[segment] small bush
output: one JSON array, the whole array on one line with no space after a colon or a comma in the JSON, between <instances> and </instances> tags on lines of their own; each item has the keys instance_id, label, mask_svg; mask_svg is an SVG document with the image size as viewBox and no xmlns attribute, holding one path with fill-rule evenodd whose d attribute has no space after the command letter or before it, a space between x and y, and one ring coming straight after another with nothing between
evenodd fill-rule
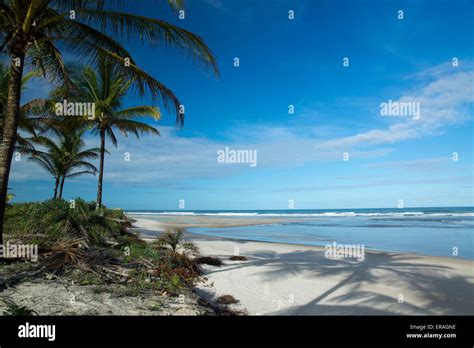
<instances>
[{"instance_id":1,"label":"small bush","mask_svg":"<svg viewBox=\"0 0 474 348\"><path fill-rule=\"evenodd\" d=\"M152 262L159 260L163 256L160 252L156 250L147 243L135 242L131 242L128 246L130 254L128 261L136 260L142 258Z\"/></svg>"},{"instance_id":2,"label":"small bush","mask_svg":"<svg viewBox=\"0 0 474 348\"><path fill-rule=\"evenodd\" d=\"M177 253L180 251L184 254L197 254L198 250L197 246L190 242L186 242L184 238L184 234L185 230L178 227L171 230L165 232L157 239L153 243L154 246L158 248L163 247L169 248L172 252Z\"/></svg>"},{"instance_id":3,"label":"small bush","mask_svg":"<svg viewBox=\"0 0 474 348\"><path fill-rule=\"evenodd\" d=\"M189 257L187 253L178 253L170 248L158 247L152 243L146 243L139 239L135 240L132 237L129 244L125 244L129 249L130 255L124 257L124 261L130 264L138 265L137 271L132 273L127 287L129 292L139 294L152 289L163 291L164 290L171 294L175 294L182 290L191 286L200 274L200 269Z\"/></svg>"},{"instance_id":4,"label":"small bush","mask_svg":"<svg viewBox=\"0 0 474 348\"><path fill-rule=\"evenodd\" d=\"M206 256L202 257L199 257L193 260L197 264L205 264L215 266L219 266L219 268L222 264L222 262L220 259L213 257Z\"/></svg>"},{"instance_id":5,"label":"small bush","mask_svg":"<svg viewBox=\"0 0 474 348\"><path fill-rule=\"evenodd\" d=\"M247 258L244 256L239 256L233 255L235 256L231 256L229 259L229 260L234 261L247 261Z\"/></svg>"}]
</instances>

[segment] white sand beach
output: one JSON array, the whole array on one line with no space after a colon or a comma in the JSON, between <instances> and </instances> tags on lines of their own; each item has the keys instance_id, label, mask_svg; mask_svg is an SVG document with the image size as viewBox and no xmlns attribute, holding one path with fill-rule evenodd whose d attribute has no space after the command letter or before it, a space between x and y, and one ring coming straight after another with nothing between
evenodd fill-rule
<instances>
[{"instance_id":1,"label":"white sand beach","mask_svg":"<svg viewBox=\"0 0 474 348\"><path fill-rule=\"evenodd\" d=\"M240 302L231 308L244 310L250 315L451 315L474 314L474 261L450 258L426 256L419 254L366 251L364 261L358 262L354 259L329 259L325 257L323 247L226 239L193 234L188 234L189 238L197 244L202 255L218 257L225 263L220 267L204 265L207 281L197 286L200 295L211 300L226 293L232 295ZM155 238L164 229L177 221L163 222L134 217L136 228L145 239ZM210 225L233 225L235 219L207 220ZM248 261L229 261L237 249L240 255L247 257ZM191 221L185 226L195 226ZM206 224L201 221L200 228Z\"/></svg>"}]
</instances>

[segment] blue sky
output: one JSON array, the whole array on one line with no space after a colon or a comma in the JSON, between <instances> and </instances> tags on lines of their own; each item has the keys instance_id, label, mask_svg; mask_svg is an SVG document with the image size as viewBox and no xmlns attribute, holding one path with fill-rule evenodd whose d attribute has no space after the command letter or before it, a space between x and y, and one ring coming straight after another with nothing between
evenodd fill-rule
<instances>
[{"instance_id":1,"label":"blue sky","mask_svg":"<svg viewBox=\"0 0 474 348\"><path fill-rule=\"evenodd\" d=\"M174 128L174 116L165 114L161 121L154 123L162 132L162 137L120 138L117 150L109 143L106 161L104 200L108 206L130 209L178 209L179 199L185 199L185 209L286 209L291 199L297 209L328 208L396 207L400 199L406 207L427 206L473 206L473 192L474 1L452 1L306 1L224 0L188 0L185 20L181 20L163 5L133 6L132 12L164 19L199 34L217 56L221 76L219 80L171 49L152 48L133 43L125 44L141 67L172 89L186 107L185 129L179 131ZM23 159L13 163L10 186L18 201L42 200L52 196L53 180L33 163ZM418 120L408 117L384 117L380 115L380 104L389 100L420 103L421 116ZM217 163L217 150L225 148L257 150L259 165ZM82 197L92 201L96 195L96 177L84 177L65 182L65 198ZM47 88L36 81L24 98L47 92ZM89 135L87 144L96 147L98 139ZM130 106L143 102L132 96L127 99ZM295 20L288 20L288 10L295 10ZM288 105L295 105L295 114L288 114ZM343 67L343 57L349 58L349 67ZM240 59L240 67L233 66L235 56ZM457 68L452 65L453 57L460 59ZM124 152L130 153L130 162L124 161ZM349 153L349 161L343 161L343 152ZM403 21L397 18L399 9L403 11ZM453 152L458 152L459 160L453 161Z\"/></svg>"}]
</instances>

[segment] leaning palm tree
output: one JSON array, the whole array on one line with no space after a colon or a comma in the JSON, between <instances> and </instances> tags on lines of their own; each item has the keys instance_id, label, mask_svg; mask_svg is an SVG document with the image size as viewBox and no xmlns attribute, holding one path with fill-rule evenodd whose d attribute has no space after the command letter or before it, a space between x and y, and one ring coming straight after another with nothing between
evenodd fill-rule
<instances>
[{"instance_id":1,"label":"leaning palm tree","mask_svg":"<svg viewBox=\"0 0 474 348\"><path fill-rule=\"evenodd\" d=\"M83 149L85 144L82 138L84 131L74 133L69 130L66 132L59 133L57 142L48 137L40 136L34 138L34 142L46 150L33 149L29 147L23 148L20 147L20 151L30 155L29 159L37 163L53 176L55 180L54 193L53 198L62 198L63 190L65 179L80 176L86 174L91 174L95 175L98 169L88 160L97 159L100 149L98 148Z\"/></svg>"},{"instance_id":2,"label":"leaning palm tree","mask_svg":"<svg viewBox=\"0 0 474 348\"><path fill-rule=\"evenodd\" d=\"M111 2L120 10L113 10L101 0L0 0L0 45L0 52L8 54L11 59L11 69L6 110L0 147L0 244L2 243L4 215L8 181L20 114L21 83L25 66L29 64L41 71L44 76L54 83L63 83L72 85L62 57L63 50L74 54L77 60L88 60L88 64L95 65L99 55L105 55L116 64L122 75L128 77L133 83L134 88L141 96L148 90L154 100L162 102L168 110L176 113L178 120L182 123L183 119L179 112L180 103L172 91L137 67L132 55L122 46L121 42L137 40L157 46L162 45L175 47L191 56L199 63L211 68L218 74L215 60L211 52L201 38L188 31L164 21L124 12L120 9L123 1L118 0ZM181 0L167 0L175 11L181 4Z\"/></svg>"},{"instance_id":3,"label":"leaning palm tree","mask_svg":"<svg viewBox=\"0 0 474 348\"><path fill-rule=\"evenodd\" d=\"M116 130L127 136L133 133L138 139L141 134L152 134L159 135L158 130L152 126L138 120L138 118L149 116L156 120L160 120L161 114L157 107L148 105L141 105L132 107L124 108L123 105L124 98L132 87L132 82L126 77L120 75L120 70L115 68L114 64L108 59L104 58L99 61L97 71L90 67L78 68L70 69L75 72L70 74L77 89L76 99L87 100L95 103L95 119L88 121L93 134L100 136L100 155L97 197L97 209L102 206L104 163L106 148L106 139L109 139L116 148L117 144ZM54 93L65 94L60 89Z\"/></svg>"}]
</instances>

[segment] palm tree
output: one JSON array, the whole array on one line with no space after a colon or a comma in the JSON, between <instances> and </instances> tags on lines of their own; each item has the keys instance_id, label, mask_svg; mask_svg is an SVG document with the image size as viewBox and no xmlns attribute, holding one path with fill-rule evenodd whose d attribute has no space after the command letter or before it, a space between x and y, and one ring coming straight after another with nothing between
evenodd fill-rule
<instances>
[{"instance_id":1,"label":"palm tree","mask_svg":"<svg viewBox=\"0 0 474 348\"><path fill-rule=\"evenodd\" d=\"M116 69L110 60L102 59L99 62L97 71L88 66L82 69L76 68L72 75L74 84L77 88L78 93L77 98L83 100L88 100L95 103L95 118L89 122L91 127L92 133L100 136L100 159L98 183L97 198L97 208L102 207L102 188L104 169L104 161L106 137L110 140L115 147L117 146L117 139L114 130L118 130L126 136L133 133L138 139L141 134L152 134L159 135L158 130L151 126L136 119L145 116L151 116L154 120L159 120L161 116L159 109L153 106L145 105L123 108L123 100L129 91L132 85L130 80L120 75L120 71Z\"/></svg>"},{"instance_id":2,"label":"palm tree","mask_svg":"<svg viewBox=\"0 0 474 348\"><path fill-rule=\"evenodd\" d=\"M33 99L20 107L20 118L18 124L18 130L21 130L23 133L33 137L36 136L37 132L42 130L41 125L43 118L38 116L46 106L46 101L43 99ZM8 85L10 77L10 69L0 61L0 142L3 135L3 121L6 111L8 92ZM23 135L17 133L16 144L24 147L31 146L30 142L31 138L27 138ZM38 75L36 71L31 71L22 77L22 90L26 89L27 84L30 79Z\"/></svg>"},{"instance_id":3,"label":"palm tree","mask_svg":"<svg viewBox=\"0 0 474 348\"><path fill-rule=\"evenodd\" d=\"M29 159L37 163L51 174L55 179L54 195L53 198L62 198L63 189L66 178L75 177L86 174L91 174L95 175L98 169L91 163L88 160L97 158L100 150L99 148L83 149L85 144L82 138L84 131L80 131L75 133L68 129L67 131L59 132L58 140L56 142L49 138L43 136L35 137L34 142L43 147L46 151L28 148L20 148L20 151L30 155Z\"/></svg>"},{"instance_id":4,"label":"palm tree","mask_svg":"<svg viewBox=\"0 0 474 348\"><path fill-rule=\"evenodd\" d=\"M12 157L20 114L21 82L25 65L30 64L41 71L51 82L68 84L72 87L68 71L63 63L62 50L72 52L77 60L88 60L90 65L96 65L99 55L104 55L114 62L121 75L129 78L137 92L142 96L148 90L155 101L161 101L169 111L174 111L181 124L183 119L179 112L180 103L172 91L137 67L132 55L125 49L119 41L130 42L137 39L142 43L146 42L156 46L160 45L173 46L193 57L198 63L211 68L218 74L215 58L201 38L188 31L164 21L115 10L108 8L103 0L0 0L0 38L4 40L0 45L0 52L8 54L11 58L11 69L7 102L0 148L0 243L2 243L6 195ZM175 11L181 4L181 0L167 0ZM117 0L113 4L125 2Z\"/></svg>"}]
</instances>

